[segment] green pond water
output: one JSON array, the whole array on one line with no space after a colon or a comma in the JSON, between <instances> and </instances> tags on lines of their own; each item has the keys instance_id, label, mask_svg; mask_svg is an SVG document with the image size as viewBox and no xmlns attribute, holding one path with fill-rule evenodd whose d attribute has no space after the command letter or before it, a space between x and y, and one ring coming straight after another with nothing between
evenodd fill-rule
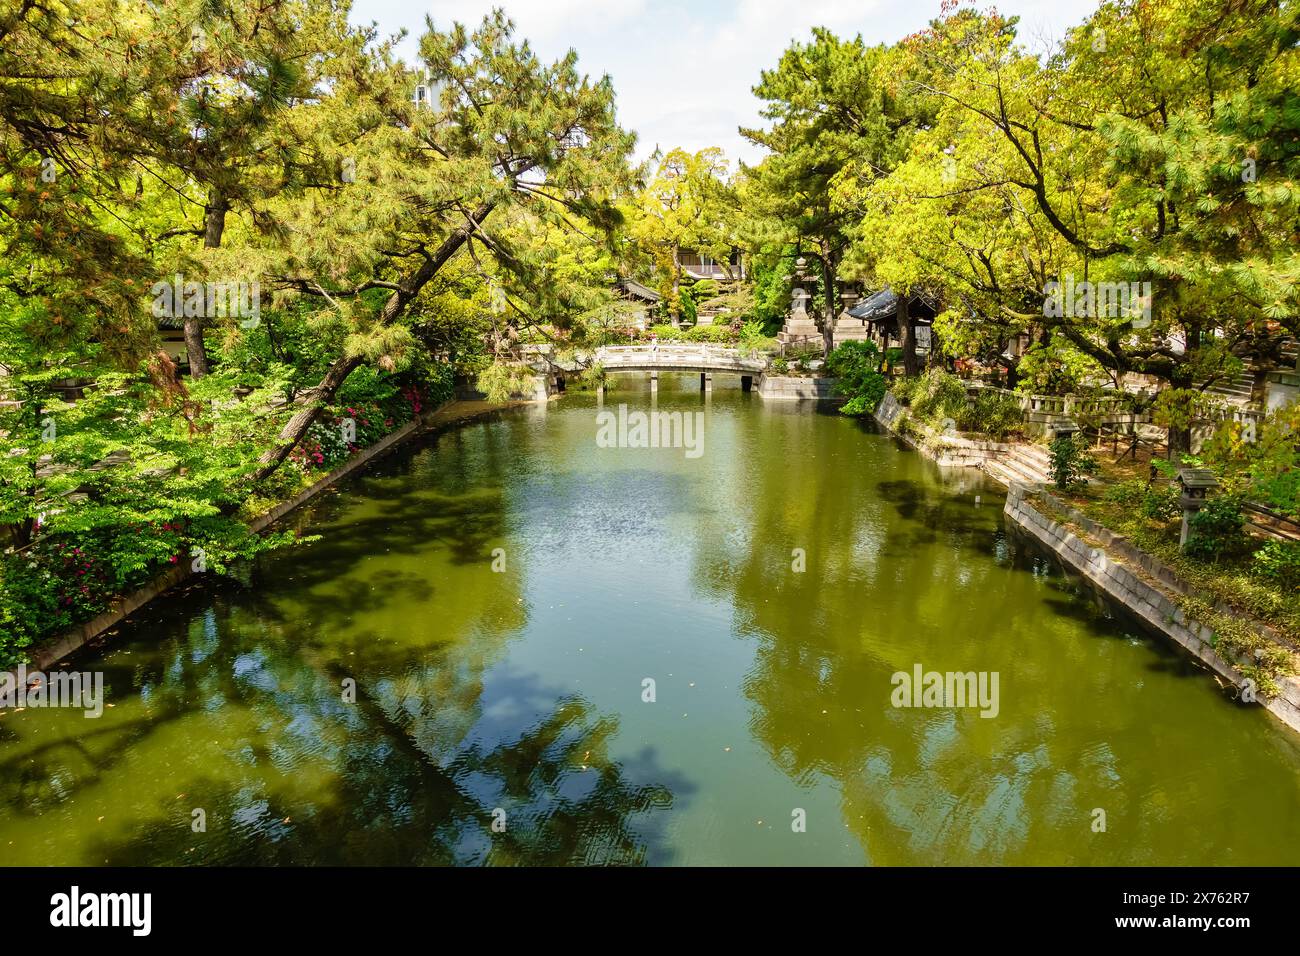
<instances>
[{"instance_id":1,"label":"green pond water","mask_svg":"<svg viewBox=\"0 0 1300 956\"><path fill-rule=\"evenodd\" d=\"M7 864L608 864L1300 864L1300 740L1261 711L1228 703L1209 676L1108 610L1003 525L1001 491L973 472L946 473L873 428L800 403L768 404L721 375L707 400L694 376L664 377L657 409L703 414L702 450L599 447L596 398L575 393L547 406L514 410L427 437L381 461L300 516L320 541L267 558L237 581L212 579L154 603L75 667L103 672L109 706L99 720L68 710L7 711L0 720L0 862ZM998 715L982 718L977 708L895 708L892 674L924 670L998 673ZM649 410L648 380L629 376L606 394L605 409Z\"/></svg>"}]
</instances>

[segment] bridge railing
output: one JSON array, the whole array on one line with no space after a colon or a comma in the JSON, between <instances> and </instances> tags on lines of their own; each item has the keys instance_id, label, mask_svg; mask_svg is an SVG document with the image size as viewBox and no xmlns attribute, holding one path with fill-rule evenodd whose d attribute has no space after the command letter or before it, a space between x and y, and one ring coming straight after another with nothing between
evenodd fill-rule
<instances>
[{"instance_id":1,"label":"bridge railing","mask_svg":"<svg viewBox=\"0 0 1300 956\"><path fill-rule=\"evenodd\" d=\"M654 345L636 345L604 346L596 350L596 357L616 360L623 357L636 358L650 357L670 361L674 359L689 360L698 359L739 364L763 363L764 359L759 351L700 343L679 343L673 342Z\"/></svg>"}]
</instances>

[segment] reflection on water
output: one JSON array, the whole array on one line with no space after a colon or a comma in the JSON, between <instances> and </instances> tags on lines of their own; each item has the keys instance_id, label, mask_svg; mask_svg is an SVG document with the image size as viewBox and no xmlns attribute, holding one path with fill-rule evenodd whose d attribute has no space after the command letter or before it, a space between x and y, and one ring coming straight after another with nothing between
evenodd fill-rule
<instances>
[{"instance_id":1,"label":"reflection on water","mask_svg":"<svg viewBox=\"0 0 1300 956\"><path fill-rule=\"evenodd\" d=\"M1002 527L999 491L972 472L944 473L869 427L801 405L769 405L720 378L706 398L687 377L663 382L659 408L705 412L704 456L691 460L680 449L596 448L596 402L581 395L449 431L387 459L303 516L322 540L261 562L245 583L212 581L154 604L84 666L105 670L105 717L34 710L0 716L0 863L524 863L1227 864L1300 862L1300 747L1260 711L1226 704L1203 672L1118 619ZM919 664L930 670L999 672L1000 714L985 720L974 710L893 709L890 676ZM608 398L640 409L651 404L644 380L630 378ZM1097 808L1106 810L1107 832L1091 828ZM807 832L790 827L801 809Z\"/></svg>"}]
</instances>

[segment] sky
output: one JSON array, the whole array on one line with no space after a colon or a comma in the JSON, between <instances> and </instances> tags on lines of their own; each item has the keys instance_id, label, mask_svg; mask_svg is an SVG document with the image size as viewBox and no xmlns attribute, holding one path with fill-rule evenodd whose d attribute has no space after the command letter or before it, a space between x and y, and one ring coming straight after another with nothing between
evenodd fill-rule
<instances>
[{"instance_id":1,"label":"sky","mask_svg":"<svg viewBox=\"0 0 1300 956\"><path fill-rule=\"evenodd\" d=\"M939 0L591 0L354 0L351 20L357 24L375 23L384 36L405 28L410 34L399 49L404 59L413 63L426 14L442 29L456 21L474 25L494 6L502 6L541 58L554 61L572 47L579 53L579 69L594 77L609 73L615 86L620 124L638 133L637 159L645 159L654 149L722 147L731 161L758 162L763 152L740 136L739 126L761 126L760 103L751 92L763 69L773 67L793 40L806 40L814 26L824 26L845 37L860 33L869 44L894 42L925 27L939 13ZM1066 29L1081 22L1097 5L1096 0L1001 0L995 7L1005 15L1019 15L1021 39L1032 49L1063 36Z\"/></svg>"}]
</instances>

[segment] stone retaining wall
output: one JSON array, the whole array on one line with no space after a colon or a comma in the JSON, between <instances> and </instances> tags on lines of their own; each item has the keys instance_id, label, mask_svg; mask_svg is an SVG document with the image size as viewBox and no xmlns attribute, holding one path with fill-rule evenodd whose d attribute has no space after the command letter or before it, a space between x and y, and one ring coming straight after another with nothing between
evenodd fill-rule
<instances>
[{"instance_id":1,"label":"stone retaining wall","mask_svg":"<svg viewBox=\"0 0 1300 956\"><path fill-rule=\"evenodd\" d=\"M765 399L790 400L814 400L823 401L840 400L832 391L837 380L833 378L819 377L781 376L762 374L758 376L757 393Z\"/></svg>"},{"instance_id":2,"label":"stone retaining wall","mask_svg":"<svg viewBox=\"0 0 1300 956\"><path fill-rule=\"evenodd\" d=\"M1212 629L1189 618L1175 600L1180 595L1202 597L1164 564L1047 493L1043 493L1048 505L1057 509L1102 546L1094 546L1061 523L1038 510L1026 496L1024 487L1012 484L1003 513L1018 528L1052 552L1068 569L1077 573L1156 632L1167 636L1236 687L1242 684L1244 677L1214 650ZM1300 732L1300 679L1288 678L1282 680L1280 695L1262 704L1268 711L1292 729ZM1260 632L1278 641L1276 633L1257 622ZM1225 608L1240 620L1241 612Z\"/></svg>"},{"instance_id":3,"label":"stone retaining wall","mask_svg":"<svg viewBox=\"0 0 1300 956\"><path fill-rule=\"evenodd\" d=\"M958 434L942 434L924 424L910 418L909 410L896 399L891 392L887 392L873 415L877 422L896 436L910 447L944 467L959 467L980 468L988 461L1011 451L1012 445L984 439L971 439ZM919 432L919 440L913 436L910 431ZM904 421L909 423L905 430Z\"/></svg>"}]
</instances>

